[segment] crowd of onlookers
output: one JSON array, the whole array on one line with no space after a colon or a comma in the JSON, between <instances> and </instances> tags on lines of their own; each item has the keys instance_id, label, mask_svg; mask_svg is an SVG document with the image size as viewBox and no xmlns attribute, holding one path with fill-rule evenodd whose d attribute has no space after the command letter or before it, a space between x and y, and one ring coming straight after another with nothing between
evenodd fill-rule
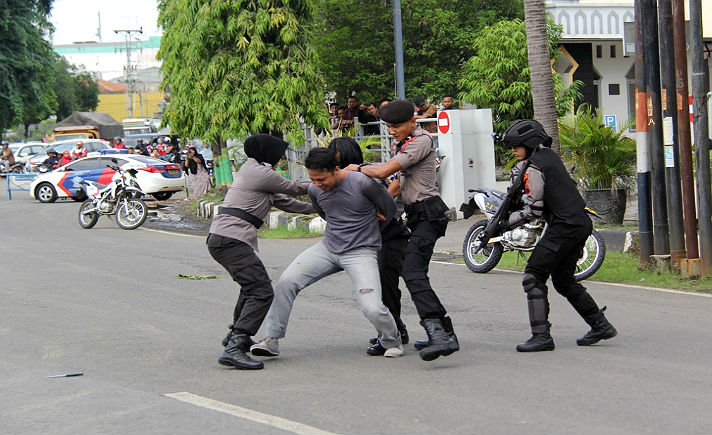
<instances>
[{"instance_id":1,"label":"crowd of onlookers","mask_svg":"<svg viewBox=\"0 0 712 435\"><path fill-rule=\"evenodd\" d=\"M329 117L330 125L332 130L343 130L352 128L356 125L361 125L363 135L380 135L380 127L376 122L380 121L378 114L379 110L388 104L391 100L385 99L378 102L367 102L359 103L357 96L352 96L347 99L347 104L344 108L337 103L331 103L329 107ZM415 97L412 101L416 110L413 116L417 119L423 119L434 118L438 109L443 110L455 110L459 108L454 106L454 101L452 95L446 95L442 98L440 106L430 102L423 97ZM436 132L436 121L427 122L421 123L421 127L432 133Z\"/></svg>"}]
</instances>

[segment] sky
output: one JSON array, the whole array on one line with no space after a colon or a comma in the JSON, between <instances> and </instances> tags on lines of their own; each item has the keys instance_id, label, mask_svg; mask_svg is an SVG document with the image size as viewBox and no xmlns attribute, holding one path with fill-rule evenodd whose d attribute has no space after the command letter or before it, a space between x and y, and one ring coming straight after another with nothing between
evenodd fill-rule
<instances>
[{"instance_id":1,"label":"sky","mask_svg":"<svg viewBox=\"0 0 712 435\"><path fill-rule=\"evenodd\" d=\"M98 41L97 32L99 25L98 12L101 17L101 42L115 42L124 40L123 36L114 33L114 29L134 29L143 28L143 36L139 39L146 40L150 36L161 35L156 24L158 13L156 6L156 0L54 0L50 19L55 28L52 41L54 45L67 44L80 41Z\"/></svg>"}]
</instances>

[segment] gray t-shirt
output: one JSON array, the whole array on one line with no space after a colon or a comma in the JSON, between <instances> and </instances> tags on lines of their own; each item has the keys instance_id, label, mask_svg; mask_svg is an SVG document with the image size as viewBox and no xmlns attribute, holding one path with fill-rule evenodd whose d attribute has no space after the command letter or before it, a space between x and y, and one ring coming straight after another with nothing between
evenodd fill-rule
<instances>
[{"instance_id":1,"label":"gray t-shirt","mask_svg":"<svg viewBox=\"0 0 712 435\"><path fill-rule=\"evenodd\" d=\"M417 126L411 138L405 141L395 158L402 168L399 176L401 195L406 206L440 194L436 185L436 154L433 141L428 132Z\"/></svg>"},{"instance_id":2,"label":"gray t-shirt","mask_svg":"<svg viewBox=\"0 0 712 435\"><path fill-rule=\"evenodd\" d=\"M356 248L369 248L377 250L381 247L381 234L376 214L377 209L385 216L385 222L389 222L393 217L396 211L396 206L392 198L384 187L367 176L358 172L350 171L332 191L325 192L313 184L309 186L309 193L316 211L325 219L327 223L324 241L328 250L333 253L340 254Z\"/></svg>"},{"instance_id":3,"label":"gray t-shirt","mask_svg":"<svg viewBox=\"0 0 712 435\"><path fill-rule=\"evenodd\" d=\"M289 212L309 214L313 212L312 204L296 200L288 195L306 194L308 183L296 183L277 174L270 166L262 165L250 157L240 168L233 183L229 189L222 205L226 207L240 208L260 219L264 219L273 206ZM249 222L231 215L219 214L213 218L209 233L244 241L254 249L258 251L257 236L257 228Z\"/></svg>"}]
</instances>

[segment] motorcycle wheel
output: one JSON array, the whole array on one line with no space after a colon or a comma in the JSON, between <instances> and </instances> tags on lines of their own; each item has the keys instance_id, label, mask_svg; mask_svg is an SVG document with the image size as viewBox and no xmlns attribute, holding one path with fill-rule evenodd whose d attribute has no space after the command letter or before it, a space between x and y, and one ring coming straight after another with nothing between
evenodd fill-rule
<instances>
[{"instance_id":1,"label":"motorcycle wheel","mask_svg":"<svg viewBox=\"0 0 712 435\"><path fill-rule=\"evenodd\" d=\"M488 222L487 218L474 223L466 235L463 244L463 252L465 263L470 270L476 273L486 273L493 269L499 262L503 253L504 249L500 243L488 244L485 248L480 250L477 254L474 254L474 243L479 235L484 229Z\"/></svg>"},{"instance_id":2,"label":"motorcycle wheel","mask_svg":"<svg viewBox=\"0 0 712 435\"><path fill-rule=\"evenodd\" d=\"M147 217L147 208L144 202L140 199L132 198L125 202L121 201L116 210L116 223L123 229L130 230L136 229L144 223Z\"/></svg>"},{"instance_id":3,"label":"motorcycle wheel","mask_svg":"<svg viewBox=\"0 0 712 435\"><path fill-rule=\"evenodd\" d=\"M606 253L606 246L604 241L600 235L596 230L593 230L591 235L587 239L583 249L582 255L577 262L575 276L576 281L581 281L590 277L602 266Z\"/></svg>"},{"instance_id":4,"label":"motorcycle wheel","mask_svg":"<svg viewBox=\"0 0 712 435\"><path fill-rule=\"evenodd\" d=\"M89 229L95 226L99 218L99 214L95 212L83 213L86 209L94 208L91 200L85 200L80 207L78 218L80 226L85 229Z\"/></svg>"}]
</instances>

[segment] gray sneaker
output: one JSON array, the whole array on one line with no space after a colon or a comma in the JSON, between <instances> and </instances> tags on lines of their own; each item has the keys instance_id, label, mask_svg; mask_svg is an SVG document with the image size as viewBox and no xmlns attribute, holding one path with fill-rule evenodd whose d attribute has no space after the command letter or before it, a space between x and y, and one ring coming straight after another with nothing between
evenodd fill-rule
<instances>
[{"instance_id":1,"label":"gray sneaker","mask_svg":"<svg viewBox=\"0 0 712 435\"><path fill-rule=\"evenodd\" d=\"M265 356L274 357L279 356L279 344L277 338L267 337L255 344L250 347L250 350L253 355L260 356Z\"/></svg>"}]
</instances>

